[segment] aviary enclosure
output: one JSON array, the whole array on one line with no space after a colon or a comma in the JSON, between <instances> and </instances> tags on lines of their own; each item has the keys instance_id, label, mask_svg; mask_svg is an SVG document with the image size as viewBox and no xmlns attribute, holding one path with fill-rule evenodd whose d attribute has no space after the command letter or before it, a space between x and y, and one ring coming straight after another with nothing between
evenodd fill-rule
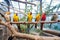
<instances>
[{"instance_id":1,"label":"aviary enclosure","mask_svg":"<svg viewBox=\"0 0 60 40\"><path fill-rule=\"evenodd\" d=\"M0 3L0 40L60 40L60 0L1 0Z\"/></svg>"}]
</instances>

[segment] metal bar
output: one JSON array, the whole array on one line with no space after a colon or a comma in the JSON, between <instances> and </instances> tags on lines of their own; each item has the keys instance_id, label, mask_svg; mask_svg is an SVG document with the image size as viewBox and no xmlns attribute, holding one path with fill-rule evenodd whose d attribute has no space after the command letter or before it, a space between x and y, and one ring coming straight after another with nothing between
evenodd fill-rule
<instances>
[{"instance_id":1,"label":"metal bar","mask_svg":"<svg viewBox=\"0 0 60 40\"><path fill-rule=\"evenodd\" d=\"M26 3L29 4L37 6L36 5L36 4L30 2L22 1L18 0L20 1L15 1L18 2L26 4ZM11 0L13 1L15 0Z\"/></svg>"},{"instance_id":2,"label":"metal bar","mask_svg":"<svg viewBox=\"0 0 60 40\"><path fill-rule=\"evenodd\" d=\"M18 1L19 10L20 12L20 6Z\"/></svg>"},{"instance_id":3,"label":"metal bar","mask_svg":"<svg viewBox=\"0 0 60 40\"><path fill-rule=\"evenodd\" d=\"M12 2L11 3L13 11L14 9Z\"/></svg>"},{"instance_id":4,"label":"metal bar","mask_svg":"<svg viewBox=\"0 0 60 40\"><path fill-rule=\"evenodd\" d=\"M0 8L1 9L4 11L8 11L2 6L2 8Z\"/></svg>"},{"instance_id":5,"label":"metal bar","mask_svg":"<svg viewBox=\"0 0 60 40\"><path fill-rule=\"evenodd\" d=\"M42 0L40 0L40 12L42 15Z\"/></svg>"},{"instance_id":6,"label":"metal bar","mask_svg":"<svg viewBox=\"0 0 60 40\"><path fill-rule=\"evenodd\" d=\"M4 0L8 6L8 11L11 11L9 10L10 8L9 9L10 5L10 0Z\"/></svg>"},{"instance_id":7,"label":"metal bar","mask_svg":"<svg viewBox=\"0 0 60 40\"><path fill-rule=\"evenodd\" d=\"M26 16L28 15L23 12L19 10L20 11L16 10L14 10L20 12ZM8 6L2 4L2 5L7 7L8 9ZM9 8L12 9L14 8Z\"/></svg>"}]
</instances>

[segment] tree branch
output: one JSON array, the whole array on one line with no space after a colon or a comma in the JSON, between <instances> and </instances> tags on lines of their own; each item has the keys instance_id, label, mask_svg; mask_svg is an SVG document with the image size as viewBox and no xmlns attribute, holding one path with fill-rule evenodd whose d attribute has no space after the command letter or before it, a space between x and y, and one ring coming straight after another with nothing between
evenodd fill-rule
<instances>
[{"instance_id":1,"label":"tree branch","mask_svg":"<svg viewBox=\"0 0 60 40\"><path fill-rule=\"evenodd\" d=\"M15 37L23 38L35 40L50 40L48 39L53 40L60 40L60 37L46 37L38 36L27 34L17 32L14 28L10 23L11 22L6 22L6 23L1 21L1 18L0 20L0 24L2 24L6 26L7 28L8 26L8 28L12 33Z\"/></svg>"}]
</instances>

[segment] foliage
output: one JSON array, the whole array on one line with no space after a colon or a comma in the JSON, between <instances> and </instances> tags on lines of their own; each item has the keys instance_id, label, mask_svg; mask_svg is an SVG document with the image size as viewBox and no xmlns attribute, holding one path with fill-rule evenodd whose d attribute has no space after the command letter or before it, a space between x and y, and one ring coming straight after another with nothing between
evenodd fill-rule
<instances>
[{"instance_id":1,"label":"foliage","mask_svg":"<svg viewBox=\"0 0 60 40\"><path fill-rule=\"evenodd\" d=\"M22 31L22 32L26 33L27 25L21 24L20 27Z\"/></svg>"},{"instance_id":2,"label":"foliage","mask_svg":"<svg viewBox=\"0 0 60 40\"><path fill-rule=\"evenodd\" d=\"M26 21L26 16L24 16L24 17L19 20L21 21Z\"/></svg>"},{"instance_id":3,"label":"foliage","mask_svg":"<svg viewBox=\"0 0 60 40\"><path fill-rule=\"evenodd\" d=\"M54 11L57 7L59 9L60 8L60 4L57 5L50 9L48 8L50 7L47 7L45 12L46 12L48 16L49 13L53 13L53 9Z\"/></svg>"}]
</instances>

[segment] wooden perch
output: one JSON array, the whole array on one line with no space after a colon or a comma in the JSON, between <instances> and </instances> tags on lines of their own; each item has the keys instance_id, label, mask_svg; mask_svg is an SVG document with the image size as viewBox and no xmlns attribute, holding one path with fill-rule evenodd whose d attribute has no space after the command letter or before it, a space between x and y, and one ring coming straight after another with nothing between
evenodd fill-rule
<instances>
[{"instance_id":1,"label":"wooden perch","mask_svg":"<svg viewBox=\"0 0 60 40\"><path fill-rule=\"evenodd\" d=\"M27 34L17 32L14 28L10 23L11 22L5 22L7 23L0 21L0 24L2 24L6 26L7 28L8 26L8 29L12 32L13 36L22 38L35 40L60 40L60 37L49 37L39 36Z\"/></svg>"},{"instance_id":2,"label":"wooden perch","mask_svg":"<svg viewBox=\"0 0 60 40\"><path fill-rule=\"evenodd\" d=\"M60 31L52 30L42 30L47 33L48 33L59 36L60 35Z\"/></svg>"},{"instance_id":3,"label":"wooden perch","mask_svg":"<svg viewBox=\"0 0 60 40\"><path fill-rule=\"evenodd\" d=\"M58 21L46 21L34 22L11 22L11 24L32 24L43 23L55 23L60 22L60 21L56 20Z\"/></svg>"}]
</instances>

